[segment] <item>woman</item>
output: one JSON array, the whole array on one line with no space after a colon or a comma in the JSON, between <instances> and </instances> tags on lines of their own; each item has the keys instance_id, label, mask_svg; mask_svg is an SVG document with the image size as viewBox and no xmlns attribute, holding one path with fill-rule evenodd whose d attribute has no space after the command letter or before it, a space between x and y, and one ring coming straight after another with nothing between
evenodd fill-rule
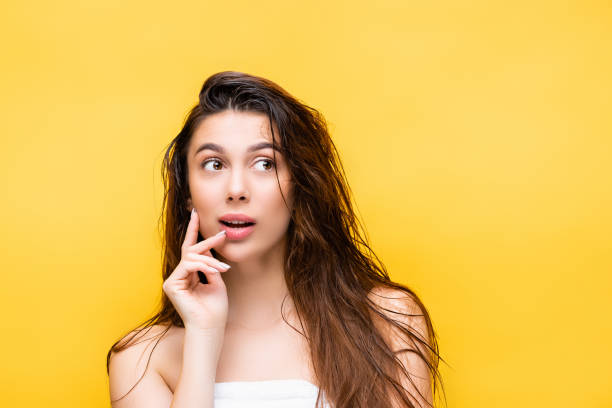
<instances>
[{"instance_id":1,"label":"woman","mask_svg":"<svg viewBox=\"0 0 612 408\"><path fill-rule=\"evenodd\" d=\"M350 192L341 163L322 116L267 79L237 72L222 72L207 78L200 92L199 102L190 112L180 133L169 145L164 160L164 195L163 285L161 311L112 346L107 355L111 400L114 407L221 407L238 406L419 407L432 406L439 378L437 341L428 312L416 294L407 287L391 281L384 266L368 246L352 208Z\"/></svg>"}]
</instances>

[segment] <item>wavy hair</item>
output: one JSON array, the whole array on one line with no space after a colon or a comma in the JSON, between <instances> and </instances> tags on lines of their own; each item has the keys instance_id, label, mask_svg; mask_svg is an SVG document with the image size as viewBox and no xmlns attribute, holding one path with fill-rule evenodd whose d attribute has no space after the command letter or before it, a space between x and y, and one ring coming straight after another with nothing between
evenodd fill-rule
<instances>
[{"instance_id":1,"label":"wavy hair","mask_svg":"<svg viewBox=\"0 0 612 408\"><path fill-rule=\"evenodd\" d=\"M401 401L402 406L414 408L416 398L400 382L406 377L414 385L409 373L397 356L404 352L413 353L426 365L433 384L433 399L442 381L438 367L440 358L437 340L428 311L414 291L404 285L391 280L385 267L369 246L367 236L352 207L350 190L340 158L329 134L326 121L318 111L299 101L274 82L260 77L239 72L225 71L210 76L204 83L199 94L199 102L190 110L180 131L167 147L162 166L164 193L161 216L158 221L162 238L162 277L165 282L180 261L181 249L190 215L186 202L190 196L187 180L187 147L196 128L207 116L229 109L267 114L275 145L273 122L278 130L279 150L285 157L293 184L293 204L284 257L284 276L299 319L305 331L296 330L307 340L319 391L317 407L325 400L335 408L376 407L392 407L392 401ZM111 353L126 349L138 333L155 325L167 326L160 337L173 326L184 327L182 320L163 290L161 308L152 318L137 327L142 328L114 343L107 354L107 375ZM384 306L399 304L373 301L372 293L404 293L418 309L416 314L402 312L416 310L399 307L388 308ZM393 350L382 327L390 327L412 347ZM427 329L425 336L404 320L419 315ZM391 314L403 315L404 319L396 320Z\"/></svg>"}]
</instances>

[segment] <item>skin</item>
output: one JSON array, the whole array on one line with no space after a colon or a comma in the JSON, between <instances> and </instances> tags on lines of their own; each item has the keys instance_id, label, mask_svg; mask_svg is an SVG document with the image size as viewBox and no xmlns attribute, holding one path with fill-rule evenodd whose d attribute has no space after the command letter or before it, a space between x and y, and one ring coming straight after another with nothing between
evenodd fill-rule
<instances>
[{"instance_id":1,"label":"skin","mask_svg":"<svg viewBox=\"0 0 612 408\"><path fill-rule=\"evenodd\" d=\"M247 152L248 147L261 142L273 142L267 116L261 113L228 110L206 117L193 133L187 152L188 182L191 195L188 208L195 207L198 213L200 232L205 239L222 230L218 220L225 213L243 213L256 220L254 231L245 239L234 241L226 239L215 248L223 261L232 267L221 274L227 289L229 306L227 324L229 328L266 329L282 321L280 307L287 290L283 272L283 254L286 243L286 233L290 220L290 208L292 204L292 185L286 162L280 153L270 148ZM195 153L203 143L215 143L224 149L223 153L207 149ZM281 188L289 206L285 204L281 195ZM284 307L291 306L291 301L287 299ZM275 164L278 174L278 181L274 168ZM279 133L275 127L276 138Z\"/></svg>"},{"instance_id":2,"label":"skin","mask_svg":"<svg viewBox=\"0 0 612 408\"><path fill-rule=\"evenodd\" d=\"M261 113L225 111L207 117L196 130L188 147L188 180L191 197L188 201L188 209L196 207L197 215L192 217L203 237L208 238L220 231L219 217L227 213L243 213L255 219L256 223L253 233L244 240L213 239L215 250L231 268L219 274L226 286L228 298L228 312L219 360L208 367L217 341L209 336L190 336L185 328L174 327L160 343L151 359L153 370L130 397L112 405L116 408L138 406L169 406L176 391L180 399L177 406L186 406L194 400L211 402L211 382L254 381L277 379L300 379L316 384L307 341L283 320L280 308L287 291L283 268L283 255L291 212L293 187L284 158L270 148L248 153L247 148L258 142L272 141L267 117ZM115 399L127 393L145 369L141 356L149 347L149 342L140 342L111 359L110 378L111 397ZM293 327L301 327L294 317L292 300L287 296L283 309L285 317ZM407 361L406 366L413 368L412 372L427 379L427 368L416 361ZM214 143L223 147L224 153L207 150L195 153L203 143ZM195 245L197 234L190 233L190 245ZM278 181L275 172L268 160L274 161L278 171ZM163 328L159 326L151 332L152 337ZM190 357L184 361L184 349ZM403 382L404 386L412 391L410 384ZM402 308L401 303L388 308ZM398 299L399 294L385 296ZM200 242L201 249L192 252L206 251ZM393 349L400 349L406 345L401 344ZM283 201L281 190L289 205ZM182 372L187 374L181 383ZM428 381L422 388L427 391Z\"/></svg>"}]
</instances>

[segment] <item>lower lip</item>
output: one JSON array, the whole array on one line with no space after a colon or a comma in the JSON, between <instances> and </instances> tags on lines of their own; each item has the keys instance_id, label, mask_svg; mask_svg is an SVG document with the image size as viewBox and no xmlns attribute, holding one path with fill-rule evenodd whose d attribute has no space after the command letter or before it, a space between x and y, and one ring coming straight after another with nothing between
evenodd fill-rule
<instances>
[{"instance_id":1,"label":"lower lip","mask_svg":"<svg viewBox=\"0 0 612 408\"><path fill-rule=\"evenodd\" d=\"M226 235L229 240L238 240L246 238L247 236L251 234L254 228L255 224L249 226L243 227L230 227L222 223L220 223L222 229L226 231Z\"/></svg>"}]
</instances>

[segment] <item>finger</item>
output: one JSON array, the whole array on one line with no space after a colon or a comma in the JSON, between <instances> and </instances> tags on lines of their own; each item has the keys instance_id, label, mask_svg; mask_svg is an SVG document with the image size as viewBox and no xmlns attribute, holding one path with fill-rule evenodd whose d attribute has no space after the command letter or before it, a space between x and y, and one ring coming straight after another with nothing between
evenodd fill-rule
<instances>
[{"instance_id":1,"label":"finger","mask_svg":"<svg viewBox=\"0 0 612 408\"><path fill-rule=\"evenodd\" d=\"M190 247L190 251L197 253L202 253L222 243L226 237L226 233L224 229L218 233Z\"/></svg>"},{"instance_id":2,"label":"finger","mask_svg":"<svg viewBox=\"0 0 612 408\"><path fill-rule=\"evenodd\" d=\"M186 260L192 261L196 261L203 262L215 268L222 272L227 271L230 267L230 266L210 256L201 255L194 252L190 252L187 256Z\"/></svg>"},{"instance_id":3,"label":"finger","mask_svg":"<svg viewBox=\"0 0 612 408\"><path fill-rule=\"evenodd\" d=\"M189 275L198 271L207 272L219 272L218 270L202 262L196 261L180 261L183 263L182 267L174 269L176 270L168 277L166 281L177 281L187 279Z\"/></svg>"},{"instance_id":4,"label":"finger","mask_svg":"<svg viewBox=\"0 0 612 408\"><path fill-rule=\"evenodd\" d=\"M224 282L220 275L222 271L218 270L203 263L199 262L195 262L195 264L199 265L192 274L195 284L191 287L193 288L201 283L200 278L197 273L198 271L203 273L205 275L207 283L214 285L212 286L224 285Z\"/></svg>"},{"instance_id":5,"label":"finger","mask_svg":"<svg viewBox=\"0 0 612 408\"><path fill-rule=\"evenodd\" d=\"M191 213L190 219L185 236L183 244L183 249L186 249L191 246L197 243L197 239L199 227L199 218L194 208Z\"/></svg>"},{"instance_id":6,"label":"finger","mask_svg":"<svg viewBox=\"0 0 612 408\"><path fill-rule=\"evenodd\" d=\"M217 269L203 262L197 261L189 261L185 262L185 269L187 269L190 273L194 273L198 271L200 271L204 273L217 273L221 272Z\"/></svg>"},{"instance_id":7,"label":"finger","mask_svg":"<svg viewBox=\"0 0 612 408\"><path fill-rule=\"evenodd\" d=\"M220 272L215 273L209 272L205 273L208 284L210 284L214 286L224 286L225 284L221 276Z\"/></svg>"}]
</instances>

